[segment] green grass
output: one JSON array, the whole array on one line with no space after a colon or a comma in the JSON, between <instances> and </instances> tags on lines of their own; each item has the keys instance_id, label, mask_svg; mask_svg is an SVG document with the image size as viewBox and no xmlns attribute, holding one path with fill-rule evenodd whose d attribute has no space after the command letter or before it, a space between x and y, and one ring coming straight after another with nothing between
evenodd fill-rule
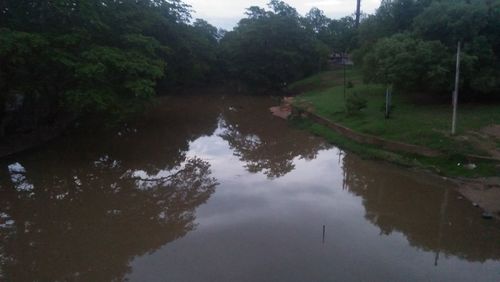
<instances>
[{"instance_id":1,"label":"green grass","mask_svg":"<svg viewBox=\"0 0 500 282\"><path fill-rule=\"evenodd\" d=\"M343 85L343 81L344 73L343 69L334 70L326 71L293 83L288 87L288 90L294 92L303 92L312 89L322 89L331 87L336 86ZM354 83L362 83L362 76L359 72L352 68L346 68L345 75L348 80Z\"/></svg>"},{"instance_id":2,"label":"green grass","mask_svg":"<svg viewBox=\"0 0 500 282\"><path fill-rule=\"evenodd\" d=\"M498 167L498 163L486 161L477 162L477 168L471 171L463 166L467 163L467 159L462 155L447 155L440 157L432 158L392 152L384 150L372 145L360 144L337 133L324 126L315 123L307 119L297 117L291 120L292 125L302 129L307 130L316 135L324 138L331 143L342 149L354 152L362 157L366 159L374 159L387 161L408 167L414 167L433 171L443 176L456 177L465 177L470 178L496 176L500 174Z\"/></svg>"},{"instance_id":3,"label":"green grass","mask_svg":"<svg viewBox=\"0 0 500 282\"><path fill-rule=\"evenodd\" d=\"M367 100L367 107L355 115L347 115L345 111L343 77L343 69L324 72L295 83L290 86L290 91L303 93L295 98L295 106L312 108L315 113L360 132L378 136L386 139L424 146L447 153L445 158L414 158L410 163L425 167L431 167L446 174L468 176L479 176L500 174L494 163L483 162L475 171L465 171L456 164L466 162L463 156L469 154L489 156L488 152L469 140L470 131L478 131L483 127L500 122L500 105L460 104L457 122L457 136L451 136L449 132L451 127L451 106L446 104L418 104L414 102L416 95L407 93L393 93L393 104L395 108L390 119L384 119L383 107L385 98L385 87L381 85L362 83L362 77L356 69L351 68L346 71L347 80L354 82L354 87L346 89L346 96L355 94ZM308 128L315 133L333 138L326 128L320 129L311 124ZM368 155L374 155L373 151L380 151L376 148L369 148L365 145L354 146L350 144L357 152L369 150ZM403 162L399 156L397 163L410 164L407 160ZM329 140L337 144L341 140ZM388 160L387 156L377 156Z\"/></svg>"}]
</instances>

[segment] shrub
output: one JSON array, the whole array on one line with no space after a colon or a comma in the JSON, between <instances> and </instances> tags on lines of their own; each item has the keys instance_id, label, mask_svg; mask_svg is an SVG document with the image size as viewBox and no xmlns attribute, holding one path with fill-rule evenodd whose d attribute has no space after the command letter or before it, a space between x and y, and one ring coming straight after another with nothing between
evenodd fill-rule
<instances>
[{"instance_id":1,"label":"shrub","mask_svg":"<svg viewBox=\"0 0 500 282\"><path fill-rule=\"evenodd\" d=\"M353 93L353 94L348 96L346 99L346 111L348 115L350 115L355 114L359 112L363 109L367 107L367 103L366 99L363 98L358 96L357 93Z\"/></svg>"}]
</instances>

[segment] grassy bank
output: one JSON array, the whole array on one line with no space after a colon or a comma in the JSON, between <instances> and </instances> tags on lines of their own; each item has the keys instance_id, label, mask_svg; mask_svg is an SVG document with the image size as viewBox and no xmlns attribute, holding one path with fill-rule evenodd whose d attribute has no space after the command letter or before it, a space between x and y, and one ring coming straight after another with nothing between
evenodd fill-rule
<instances>
[{"instance_id":1,"label":"grassy bank","mask_svg":"<svg viewBox=\"0 0 500 282\"><path fill-rule=\"evenodd\" d=\"M427 101L423 102L426 95L403 93L394 93L392 102L395 107L390 119L385 119L383 110L385 101L385 87L377 84L364 84L359 72L351 68L346 71L346 79L352 83L353 87L346 89L346 97L356 95L366 101L366 108L353 114L347 115L345 109L343 80L344 74L343 69L324 72L295 83L290 86L290 91L301 94L297 96L294 103L300 107L307 108L322 116L359 132L374 135L385 139L423 146L444 152L445 156L437 158L428 158L398 154L381 150L376 147L358 144L339 135L326 128L310 122L294 120L294 123L328 139L332 142L367 156L385 159L405 165L417 166L431 168L445 175L474 177L500 175L498 164L493 161L473 161L477 167L472 170L463 166L471 161L465 155L478 155L490 157L495 157L500 141L485 133L483 128L500 123L500 105L461 104L459 108L457 133L454 137L449 133L451 125L451 108L449 104L435 103Z\"/></svg>"}]
</instances>

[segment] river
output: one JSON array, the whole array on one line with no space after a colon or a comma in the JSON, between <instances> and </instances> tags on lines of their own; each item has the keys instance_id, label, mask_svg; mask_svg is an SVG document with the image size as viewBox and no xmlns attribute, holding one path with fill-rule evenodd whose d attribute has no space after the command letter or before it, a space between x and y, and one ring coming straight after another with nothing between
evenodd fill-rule
<instances>
[{"instance_id":1,"label":"river","mask_svg":"<svg viewBox=\"0 0 500 282\"><path fill-rule=\"evenodd\" d=\"M500 281L500 226L498 222L481 219L481 211L459 196L451 184L440 178L381 162L364 160L354 154L343 151L306 132L291 128L287 122L271 116L268 109L277 102L269 97L206 95L164 98L138 122L116 130L68 134L42 147L0 161L0 281L366 281Z\"/></svg>"}]
</instances>

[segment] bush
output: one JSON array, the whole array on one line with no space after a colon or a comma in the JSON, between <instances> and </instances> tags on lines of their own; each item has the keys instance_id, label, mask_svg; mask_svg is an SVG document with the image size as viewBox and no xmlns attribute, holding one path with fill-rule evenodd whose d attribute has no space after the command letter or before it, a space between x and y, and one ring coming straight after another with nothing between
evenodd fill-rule
<instances>
[{"instance_id":1,"label":"bush","mask_svg":"<svg viewBox=\"0 0 500 282\"><path fill-rule=\"evenodd\" d=\"M357 93L353 93L353 94L348 96L346 100L346 111L348 115L352 115L357 113L361 111L363 109L367 107L367 103L366 99L363 98L358 96Z\"/></svg>"}]
</instances>

